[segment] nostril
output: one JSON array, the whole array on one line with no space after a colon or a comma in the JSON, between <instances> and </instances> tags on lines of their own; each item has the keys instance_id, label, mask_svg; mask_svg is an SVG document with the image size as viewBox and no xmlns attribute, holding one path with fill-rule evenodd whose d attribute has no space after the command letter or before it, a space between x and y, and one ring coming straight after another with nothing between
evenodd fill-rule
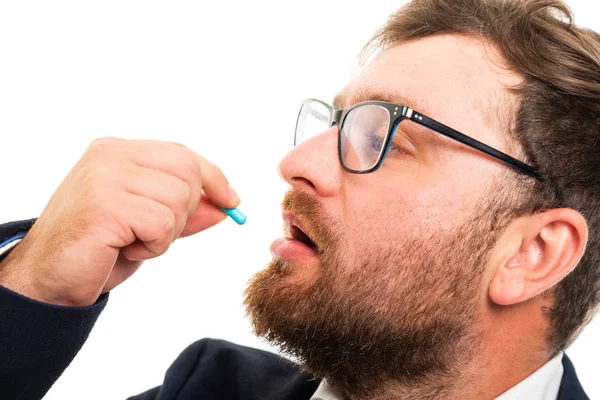
<instances>
[{"instance_id":1,"label":"nostril","mask_svg":"<svg viewBox=\"0 0 600 400\"><path fill-rule=\"evenodd\" d=\"M310 186L311 188L316 190L316 187L313 182L308 179L301 177L293 177L292 180L293 182L298 183L301 185L303 185L305 184Z\"/></svg>"}]
</instances>

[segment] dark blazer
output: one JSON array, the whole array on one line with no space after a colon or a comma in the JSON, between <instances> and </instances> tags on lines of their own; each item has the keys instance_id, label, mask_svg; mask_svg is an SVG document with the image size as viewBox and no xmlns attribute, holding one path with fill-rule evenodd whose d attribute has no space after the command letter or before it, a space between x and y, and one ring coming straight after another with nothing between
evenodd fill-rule
<instances>
[{"instance_id":1,"label":"dark blazer","mask_svg":"<svg viewBox=\"0 0 600 400\"><path fill-rule=\"evenodd\" d=\"M41 399L79 351L108 300L108 295L102 295L93 306L78 308L54 306L27 298L0 286L0 313L2 320L0 327L0 399ZM202 339L189 346L175 361L167 371L162 385L130 398L130 400L246 399L267 400L273 399L308 400L315 392L320 382L300 370L299 366L275 354L215 339ZM564 373L559 392L559 400L583 400L588 398L580 384L571 361L565 354L563 358ZM27 220L0 225L0 244L19 233L26 233L36 220ZM5 258L5 254L0 256L0 262Z\"/></svg>"}]
</instances>

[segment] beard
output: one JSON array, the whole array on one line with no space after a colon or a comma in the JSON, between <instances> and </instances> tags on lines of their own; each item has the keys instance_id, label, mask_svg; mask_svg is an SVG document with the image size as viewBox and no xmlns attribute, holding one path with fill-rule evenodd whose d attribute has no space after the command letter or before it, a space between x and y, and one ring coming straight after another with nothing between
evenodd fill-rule
<instances>
[{"instance_id":1,"label":"beard","mask_svg":"<svg viewBox=\"0 0 600 400\"><path fill-rule=\"evenodd\" d=\"M482 306L480 296L486 258L498 235L498 205L481 205L473 216L453 230L425 238L405 240L397 239L379 245L377 255L352 259L339 250L345 233L324 211L314 197L299 191L289 191L284 198L283 208L311 222L313 240L318 244L319 261L317 277L309 282L289 280L292 268L302 268L302 265L291 265L279 258L274 258L267 267L252 278L246 291L244 303L255 333L298 362L304 370L318 378L324 378L346 398L381 397L393 387L417 387L429 384L431 397L443 392L443 382L450 381L476 354L483 334L476 328Z\"/></svg>"}]
</instances>

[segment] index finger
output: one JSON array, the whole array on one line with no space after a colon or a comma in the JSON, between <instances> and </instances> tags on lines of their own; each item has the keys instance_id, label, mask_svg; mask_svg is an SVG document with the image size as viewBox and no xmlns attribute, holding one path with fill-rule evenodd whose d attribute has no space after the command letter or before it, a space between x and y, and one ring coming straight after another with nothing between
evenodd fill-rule
<instances>
[{"instance_id":1,"label":"index finger","mask_svg":"<svg viewBox=\"0 0 600 400\"><path fill-rule=\"evenodd\" d=\"M202 184L202 188L205 194L217 205L227 208L234 208L238 206L240 202L240 200L237 194L230 185L227 179L220 168L207 160L201 155L194 153L198 158L200 165Z\"/></svg>"},{"instance_id":2,"label":"index finger","mask_svg":"<svg viewBox=\"0 0 600 400\"><path fill-rule=\"evenodd\" d=\"M129 143L131 147L130 153L135 163L145 167L160 170L180 178L187 182L192 188L196 187L201 188L208 197L217 205L227 208L236 208L240 202L239 198L231 188L227 179L220 168L210 162L205 158L183 145L178 143L154 141L150 140L136 140ZM199 202L201 194L193 190L194 201Z\"/></svg>"}]
</instances>

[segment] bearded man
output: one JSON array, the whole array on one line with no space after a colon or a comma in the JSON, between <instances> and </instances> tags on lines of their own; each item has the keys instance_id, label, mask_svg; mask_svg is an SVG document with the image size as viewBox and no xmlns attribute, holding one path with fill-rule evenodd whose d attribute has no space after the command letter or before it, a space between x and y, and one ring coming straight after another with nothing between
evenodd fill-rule
<instances>
[{"instance_id":1,"label":"bearded man","mask_svg":"<svg viewBox=\"0 0 600 400\"><path fill-rule=\"evenodd\" d=\"M273 261L250 281L244 302L256 332L295 360L218 340L200 340L184 351L167 372L162 385L132 398L143 399L587 399L565 351L592 317L600 297L600 35L573 25L568 8L559 0L413 0L394 14L364 50L375 56L330 104L312 98L302 103L295 133L295 148L281 160L280 174L291 187L282 204L286 235L271 245ZM77 353L107 301L109 291L133 274L144 260L163 254L175 239L195 234L225 219L220 207L235 208L240 201L217 166L179 144L102 138L92 143L37 219L1 225L0 297L3 310L1 384L1 398L41 398Z\"/></svg>"}]
</instances>

